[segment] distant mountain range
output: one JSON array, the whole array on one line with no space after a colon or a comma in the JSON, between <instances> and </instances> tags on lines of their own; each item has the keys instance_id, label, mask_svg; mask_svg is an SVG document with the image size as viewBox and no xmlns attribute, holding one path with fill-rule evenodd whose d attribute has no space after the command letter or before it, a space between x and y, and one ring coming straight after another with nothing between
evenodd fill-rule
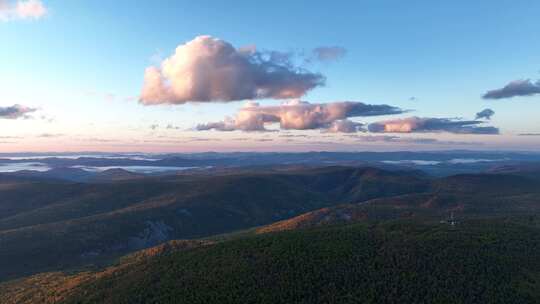
<instances>
[{"instance_id":1,"label":"distant mountain range","mask_svg":"<svg viewBox=\"0 0 540 304\"><path fill-rule=\"evenodd\" d=\"M98 182L122 180L137 178L141 178L145 176L144 174L140 174L119 168L109 169L102 171L94 172L76 168L66 167L62 168L55 168L45 171L41 171L23 170L5 174L3 175L25 178L29 180L55 180L62 181L85 182Z\"/></svg>"},{"instance_id":2,"label":"distant mountain range","mask_svg":"<svg viewBox=\"0 0 540 304\"><path fill-rule=\"evenodd\" d=\"M354 166L373 166L389 170L401 170L409 168L420 169L431 175L438 176L445 176L463 173L476 173L503 166L525 165L533 163L540 164L540 153L457 151L440 151L436 152L318 152L296 153L216 153L174 154L149 155L145 154L98 154L94 153L76 154L0 154L0 172L8 172L25 170L42 171L49 169L60 169L77 168L92 172L104 171L110 169L118 168L137 173L157 173L183 171L189 172L203 170L208 171L221 170L228 168L306 165L311 166L337 165ZM69 179L73 174L57 174L53 177ZM73 176L77 182L79 176Z\"/></svg>"}]
</instances>

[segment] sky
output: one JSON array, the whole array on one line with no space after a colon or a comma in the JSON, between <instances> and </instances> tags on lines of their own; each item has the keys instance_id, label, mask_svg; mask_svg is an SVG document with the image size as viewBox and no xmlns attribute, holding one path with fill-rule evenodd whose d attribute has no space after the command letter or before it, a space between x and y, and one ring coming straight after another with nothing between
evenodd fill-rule
<instances>
[{"instance_id":1,"label":"sky","mask_svg":"<svg viewBox=\"0 0 540 304\"><path fill-rule=\"evenodd\" d=\"M540 1L342 1L316 4L312 1L147 1L134 5L134 1L0 0L0 152L100 151L109 152L298 151L373 151L466 149L477 150L515 150L534 151L540 149L540 40L538 34Z\"/></svg>"}]
</instances>

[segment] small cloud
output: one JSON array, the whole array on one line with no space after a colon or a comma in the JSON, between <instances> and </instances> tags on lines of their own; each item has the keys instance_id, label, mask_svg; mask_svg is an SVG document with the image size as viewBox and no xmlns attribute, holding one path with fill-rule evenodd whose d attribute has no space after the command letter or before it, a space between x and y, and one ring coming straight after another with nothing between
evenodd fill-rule
<instances>
[{"instance_id":1,"label":"small cloud","mask_svg":"<svg viewBox=\"0 0 540 304\"><path fill-rule=\"evenodd\" d=\"M540 94L540 80L533 83L529 78L524 80L516 80L511 82L502 88L489 91L483 95L483 99L499 99L510 98L520 96L531 96L536 94Z\"/></svg>"},{"instance_id":2,"label":"small cloud","mask_svg":"<svg viewBox=\"0 0 540 304\"><path fill-rule=\"evenodd\" d=\"M364 124L352 121L347 119L342 119L344 120L337 120L333 122L332 123L325 131L333 133L355 133L361 131L365 131L363 127L365 125Z\"/></svg>"},{"instance_id":3,"label":"small cloud","mask_svg":"<svg viewBox=\"0 0 540 304\"><path fill-rule=\"evenodd\" d=\"M14 140L24 139L20 136L0 136L0 143L3 144L10 144L18 142Z\"/></svg>"},{"instance_id":4,"label":"small cloud","mask_svg":"<svg viewBox=\"0 0 540 304\"><path fill-rule=\"evenodd\" d=\"M213 138L195 137L191 137L187 139L187 142L199 142L216 141L221 141L221 139L219 138Z\"/></svg>"},{"instance_id":5,"label":"small cloud","mask_svg":"<svg viewBox=\"0 0 540 304\"><path fill-rule=\"evenodd\" d=\"M360 136L356 135L352 135L360 141L365 142L379 142L394 143L417 144L435 144L442 145L440 144L447 145L475 145L480 144L475 142L451 141L441 141L437 139L433 138L429 138L403 137L387 135L364 135Z\"/></svg>"},{"instance_id":6,"label":"small cloud","mask_svg":"<svg viewBox=\"0 0 540 304\"><path fill-rule=\"evenodd\" d=\"M368 131L375 133L414 133L437 132L445 132L459 134L499 134L499 129L494 127L489 127L477 126L485 122L477 120L463 120L452 118L430 118L410 117L404 119L390 120L372 123L368 127Z\"/></svg>"},{"instance_id":7,"label":"small cloud","mask_svg":"<svg viewBox=\"0 0 540 304\"><path fill-rule=\"evenodd\" d=\"M37 109L15 104L16 105L5 107L0 107L0 119L17 119L21 118L23 119L27 119L32 118L27 114L37 111Z\"/></svg>"},{"instance_id":8,"label":"small cloud","mask_svg":"<svg viewBox=\"0 0 540 304\"><path fill-rule=\"evenodd\" d=\"M347 120L347 118L398 114L406 112L399 108L387 105L374 105L351 101L334 102L330 103L314 104L305 101L293 100L284 103L278 106L261 106L256 103L248 103L242 108L239 111L234 118L227 117L222 121L203 124L199 124L196 128L198 130L205 130L232 131L236 130L247 131L269 131L265 126L269 124L278 123L281 130L309 130L318 129L332 132L351 132L354 130L358 131L362 126L361 124Z\"/></svg>"},{"instance_id":9,"label":"small cloud","mask_svg":"<svg viewBox=\"0 0 540 304\"><path fill-rule=\"evenodd\" d=\"M311 72L296 66L289 60L286 53L276 52L258 52L255 48L245 49L237 49L228 42L209 36L198 36L193 40L178 46L172 56L163 60L159 66L153 66L146 69L140 102L146 105L165 104L183 104L187 102L205 102L220 101L224 102L251 99L262 99L266 98L281 99L297 98L302 96L312 89L325 84L325 78L320 74Z\"/></svg>"},{"instance_id":10,"label":"small cloud","mask_svg":"<svg viewBox=\"0 0 540 304\"><path fill-rule=\"evenodd\" d=\"M286 138L305 138L309 136L305 134L282 134L277 137Z\"/></svg>"},{"instance_id":11,"label":"small cloud","mask_svg":"<svg viewBox=\"0 0 540 304\"><path fill-rule=\"evenodd\" d=\"M22 137L18 136L0 136L0 140L11 139L22 139Z\"/></svg>"},{"instance_id":12,"label":"small cloud","mask_svg":"<svg viewBox=\"0 0 540 304\"><path fill-rule=\"evenodd\" d=\"M382 135L369 135L365 136L358 137L361 141L372 142L391 142L406 143L427 144L431 144L436 143L439 141L437 139L431 138L404 138L396 136Z\"/></svg>"},{"instance_id":13,"label":"small cloud","mask_svg":"<svg viewBox=\"0 0 540 304\"><path fill-rule=\"evenodd\" d=\"M228 117L223 121L206 123L197 125L195 128L198 131L206 131L210 130L225 131L232 131L241 130L239 129L243 127L241 125L237 125L235 121ZM251 129L248 131L255 131L255 129ZM261 131L265 128L258 130Z\"/></svg>"},{"instance_id":14,"label":"small cloud","mask_svg":"<svg viewBox=\"0 0 540 304\"><path fill-rule=\"evenodd\" d=\"M60 137L64 136L64 134L56 133L57 134L51 133L43 133L38 135L35 137L42 138L53 138Z\"/></svg>"},{"instance_id":15,"label":"small cloud","mask_svg":"<svg viewBox=\"0 0 540 304\"><path fill-rule=\"evenodd\" d=\"M490 120L491 118L495 113L492 109L487 108L477 113L476 114L476 119L485 119Z\"/></svg>"},{"instance_id":16,"label":"small cloud","mask_svg":"<svg viewBox=\"0 0 540 304\"><path fill-rule=\"evenodd\" d=\"M322 46L324 47L319 47L314 49L313 51L315 59L316 59L323 62L335 61L340 59L344 57L345 56L347 52L345 48L337 46Z\"/></svg>"},{"instance_id":17,"label":"small cloud","mask_svg":"<svg viewBox=\"0 0 540 304\"><path fill-rule=\"evenodd\" d=\"M42 18L49 12L41 0L18 0L14 1L10 0L0 0L0 21L4 21L4 22L16 20L36 20Z\"/></svg>"},{"instance_id":18,"label":"small cloud","mask_svg":"<svg viewBox=\"0 0 540 304\"><path fill-rule=\"evenodd\" d=\"M82 141L91 142L106 143L117 142L118 140L104 138L92 137L88 137L90 138L86 138L82 139Z\"/></svg>"},{"instance_id":19,"label":"small cloud","mask_svg":"<svg viewBox=\"0 0 540 304\"><path fill-rule=\"evenodd\" d=\"M307 141L309 142L304 142L303 144L320 145L335 145L336 143L337 142L327 141Z\"/></svg>"},{"instance_id":20,"label":"small cloud","mask_svg":"<svg viewBox=\"0 0 540 304\"><path fill-rule=\"evenodd\" d=\"M55 121L55 118L54 117L50 117L45 115L41 115L39 118L42 120L47 121L45 122L51 123Z\"/></svg>"},{"instance_id":21,"label":"small cloud","mask_svg":"<svg viewBox=\"0 0 540 304\"><path fill-rule=\"evenodd\" d=\"M273 139L267 138L260 138L256 139L253 139L253 141L260 142L269 142L273 141Z\"/></svg>"}]
</instances>

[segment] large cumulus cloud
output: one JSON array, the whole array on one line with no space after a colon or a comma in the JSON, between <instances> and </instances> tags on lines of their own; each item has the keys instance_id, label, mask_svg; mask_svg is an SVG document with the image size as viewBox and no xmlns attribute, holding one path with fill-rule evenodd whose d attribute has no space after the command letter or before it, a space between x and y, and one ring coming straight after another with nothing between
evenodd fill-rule
<instances>
[{"instance_id":1,"label":"large cumulus cloud","mask_svg":"<svg viewBox=\"0 0 540 304\"><path fill-rule=\"evenodd\" d=\"M398 114L405 112L402 109L387 105L371 105L360 102L346 101L318 104L314 104L304 101L296 100L292 100L277 106L261 106L256 103L250 102L239 111L234 118L226 118L224 121L198 125L196 130L208 130L213 129L223 131L243 130L244 131L266 131L265 125L271 123L279 123L280 129L299 130L322 129L332 132L351 132L359 130L362 125L348 120L346 118Z\"/></svg>"},{"instance_id":2,"label":"large cumulus cloud","mask_svg":"<svg viewBox=\"0 0 540 304\"><path fill-rule=\"evenodd\" d=\"M499 129L494 127L488 126L489 127L479 126L485 121L473 120L465 120L450 118L432 118L410 117L408 118L383 121L369 124L368 129L370 132L377 133L416 133L439 132L446 132L458 134L499 134Z\"/></svg>"},{"instance_id":3,"label":"large cumulus cloud","mask_svg":"<svg viewBox=\"0 0 540 304\"><path fill-rule=\"evenodd\" d=\"M0 119L10 119L29 118L28 114L36 111L37 109L24 106L16 104L16 105L11 106L3 107L0 106Z\"/></svg>"},{"instance_id":4,"label":"large cumulus cloud","mask_svg":"<svg viewBox=\"0 0 540 304\"><path fill-rule=\"evenodd\" d=\"M308 91L316 87L324 85L326 79L320 74L311 72L295 66L286 56L276 56L283 53L275 52L259 52L253 47L237 49L228 42L209 36L200 36L178 47L173 55L162 62L159 67L150 67L145 70L144 82L140 100L144 104L181 104L191 101L199 102L218 101L229 101L266 98L283 99L297 98L302 96Z\"/></svg>"},{"instance_id":5,"label":"large cumulus cloud","mask_svg":"<svg viewBox=\"0 0 540 304\"><path fill-rule=\"evenodd\" d=\"M516 80L509 83L502 88L488 91L483 96L484 99L499 99L510 98L520 96L531 96L536 94L540 94L540 80L534 82L529 79L523 80Z\"/></svg>"},{"instance_id":6,"label":"large cumulus cloud","mask_svg":"<svg viewBox=\"0 0 540 304\"><path fill-rule=\"evenodd\" d=\"M8 21L20 19L39 19L47 14L47 9L43 3L39 0L19 0L15 1L11 0L0 0L0 21Z\"/></svg>"}]
</instances>

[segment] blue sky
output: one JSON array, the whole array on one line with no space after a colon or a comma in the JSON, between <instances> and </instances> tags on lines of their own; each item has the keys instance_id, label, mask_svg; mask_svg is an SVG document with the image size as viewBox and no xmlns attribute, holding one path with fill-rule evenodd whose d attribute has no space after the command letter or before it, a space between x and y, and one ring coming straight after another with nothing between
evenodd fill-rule
<instances>
[{"instance_id":1,"label":"blue sky","mask_svg":"<svg viewBox=\"0 0 540 304\"><path fill-rule=\"evenodd\" d=\"M46 150L175 151L231 150L363 150L442 149L463 148L462 143L467 141L465 148L530 150L540 148L540 136L517 136L521 133L539 133L540 94L493 100L483 99L485 91L501 88L512 81L520 79L540 80L540 40L538 34L540 1L341 1L321 4L310 1L274 1L261 3L254 1L154 1L133 5L133 1L42 1L48 13L38 18L15 18L0 22L0 84L0 108L18 104L38 109L31 113L32 119L0 119L0 151ZM388 141L363 141L349 134L331 134L322 130L282 130L278 132L248 132L192 131L199 124L222 120L225 115L233 116L245 102L212 102L149 106L137 102L143 86L145 69L171 56L175 48L201 35L209 35L224 40L237 48L255 44L258 50L275 50L307 54L316 47L337 46L347 49L344 57L331 62L314 62L305 66L309 71L326 76L326 85L309 91L300 98L315 104L346 100L374 104L386 104L415 111L392 117L352 118L363 123L414 116L425 117L474 119L475 113L486 108L494 109L496 115L484 125L500 128L500 135L454 134L447 132L425 132L387 135L403 138L436 138L442 141L434 144ZM308 135L297 142L280 140L278 133ZM276 105L284 101L267 98L257 101L263 106ZM177 128L165 129L170 124Z\"/></svg>"}]
</instances>

